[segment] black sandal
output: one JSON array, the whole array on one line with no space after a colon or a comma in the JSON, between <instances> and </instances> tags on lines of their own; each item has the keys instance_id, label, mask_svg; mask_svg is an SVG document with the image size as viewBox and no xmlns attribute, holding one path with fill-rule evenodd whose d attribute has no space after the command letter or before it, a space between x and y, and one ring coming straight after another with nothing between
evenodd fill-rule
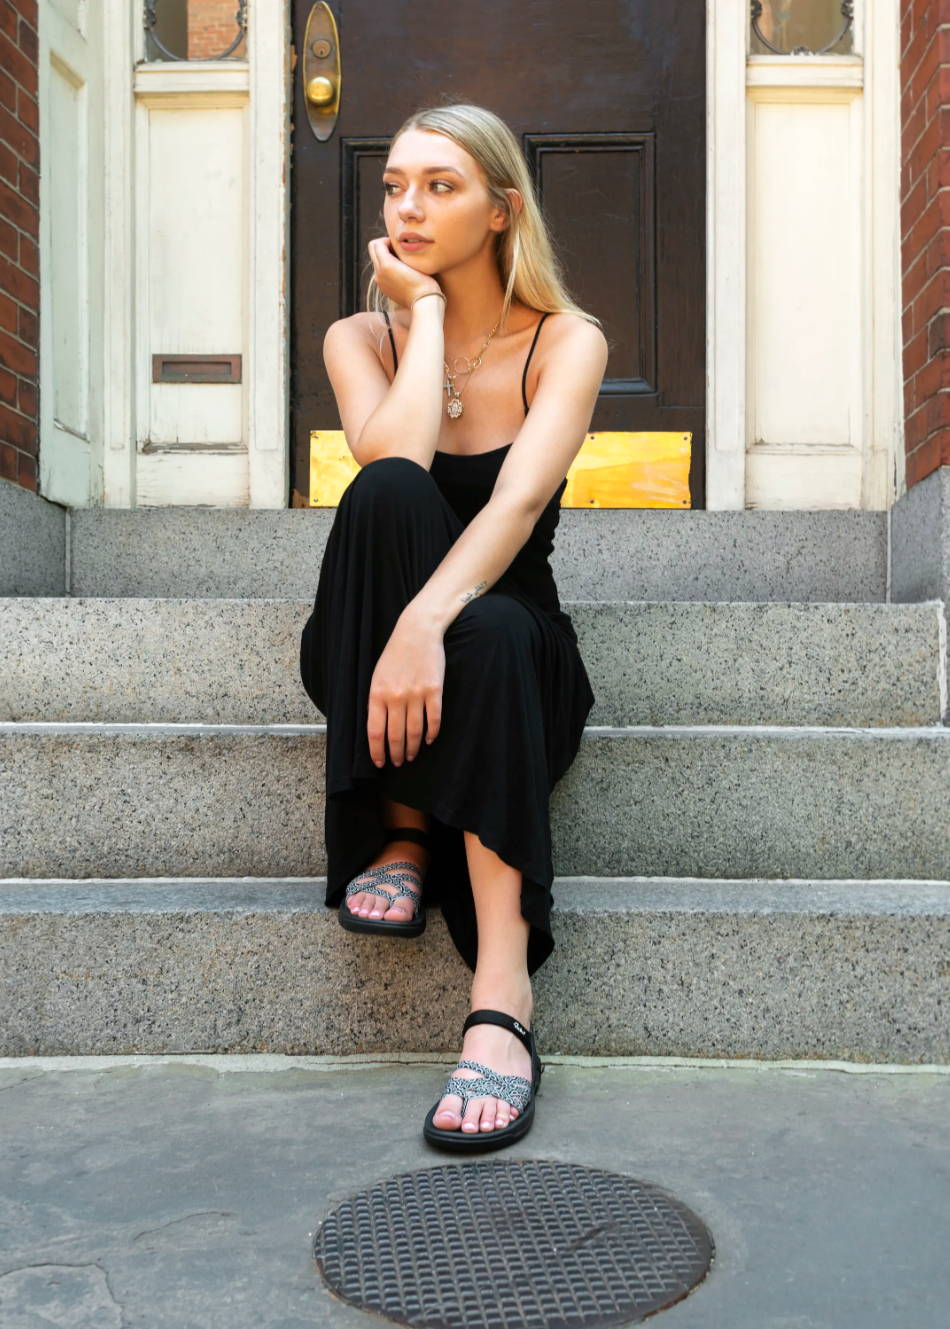
<instances>
[{"instance_id":1,"label":"black sandal","mask_svg":"<svg viewBox=\"0 0 950 1329\"><path fill-rule=\"evenodd\" d=\"M426 918L421 891L422 873L417 865L406 859L365 870L350 882L338 910L339 921L345 929L354 932L381 934L405 937L416 937L426 929ZM349 909L347 902L350 897L361 892L382 896L387 900L387 910L400 898L405 896L412 900L414 907L413 918L404 920L391 920L364 918ZM431 833L414 827L397 827L390 830L384 843L399 839L416 841L431 851ZM399 888L395 895L385 890L378 883L388 883ZM415 874L411 880L418 880L419 887L409 884L409 873ZM369 878L369 884L363 882L363 878Z\"/></svg>"},{"instance_id":2,"label":"black sandal","mask_svg":"<svg viewBox=\"0 0 950 1329\"><path fill-rule=\"evenodd\" d=\"M543 1067L539 1057L533 1032L507 1013L490 1009L479 1009L470 1013L463 1026L463 1036L470 1026L480 1023L496 1024L507 1029L521 1039L530 1052L532 1061L532 1080L517 1076L506 1076L478 1062L463 1059L457 1063L458 1067L480 1071L477 1078L449 1077L438 1100L429 1111L423 1126L423 1135L428 1142L440 1148L462 1152L473 1152L504 1147L523 1137L533 1125L535 1097L539 1089ZM457 1094L463 1098L461 1113L463 1117L470 1098L491 1097L502 1099L518 1109L518 1115L503 1128L487 1131L463 1132L461 1128L443 1129L434 1126L434 1117L440 1101L446 1094Z\"/></svg>"}]
</instances>

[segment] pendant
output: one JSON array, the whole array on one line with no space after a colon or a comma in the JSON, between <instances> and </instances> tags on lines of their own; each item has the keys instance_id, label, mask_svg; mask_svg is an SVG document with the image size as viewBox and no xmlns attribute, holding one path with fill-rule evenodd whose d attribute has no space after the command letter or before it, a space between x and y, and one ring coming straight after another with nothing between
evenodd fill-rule
<instances>
[{"instance_id":1,"label":"pendant","mask_svg":"<svg viewBox=\"0 0 950 1329\"><path fill-rule=\"evenodd\" d=\"M447 413L449 417L455 419L460 417L463 412L463 403L459 397L452 397L447 404Z\"/></svg>"}]
</instances>

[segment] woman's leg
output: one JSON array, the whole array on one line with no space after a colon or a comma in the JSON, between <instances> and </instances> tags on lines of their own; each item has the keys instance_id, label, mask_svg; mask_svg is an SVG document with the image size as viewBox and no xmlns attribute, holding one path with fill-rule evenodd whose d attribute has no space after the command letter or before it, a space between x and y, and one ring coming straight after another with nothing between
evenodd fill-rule
<instances>
[{"instance_id":1,"label":"woman's leg","mask_svg":"<svg viewBox=\"0 0 950 1329\"><path fill-rule=\"evenodd\" d=\"M530 925L522 915L520 905L522 874L484 846L474 832L463 832L477 920L478 950L471 991L470 1010L486 1007L510 1013L530 1030L533 1011L533 996L527 966L527 948ZM523 1076L530 1081L532 1070L530 1053L517 1036L498 1026L483 1024L471 1027L464 1035L461 1059L483 1062L502 1074ZM433 1123L440 1130L462 1129L466 1133L504 1127L519 1111L505 1101L490 1097L470 1099L464 1117L460 1117L461 1096L449 1094L441 1099ZM477 1078L478 1072L465 1068L456 1073L463 1078Z\"/></svg>"},{"instance_id":2,"label":"woman's leg","mask_svg":"<svg viewBox=\"0 0 950 1329\"><path fill-rule=\"evenodd\" d=\"M393 907L387 907L382 897L370 893L358 892L348 898L347 907L360 916L396 921L404 921L412 919L415 907L411 898L403 895ZM428 866L429 853L425 847L412 840L390 840L380 851L360 876L371 869L399 860L409 860L418 867L420 883ZM411 826L423 830L428 830L428 818L425 812L383 797L382 801L384 821L386 828ZM387 883L373 883L378 885L395 899L398 894L397 888Z\"/></svg>"}]
</instances>

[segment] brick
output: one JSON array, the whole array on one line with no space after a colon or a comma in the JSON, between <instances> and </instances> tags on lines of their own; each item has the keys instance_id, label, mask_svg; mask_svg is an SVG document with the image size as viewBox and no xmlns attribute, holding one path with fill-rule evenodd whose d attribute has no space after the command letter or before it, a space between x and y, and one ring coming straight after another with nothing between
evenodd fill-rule
<instances>
[{"instance_id":1,"label":"brick","mask_svg":"<svg viewBox=\"0 0 950 1329\"><path fill-rule=\"evenodd\" d=\"M903 360L905 377L909 377L919 371L935 352L929 350L929 343L931 336L929 329L923 328L916 332L913 338L903 347ZM941 322L938 318L935 322Z\"/></svg>"},{"instance_id":2,"label":"brick","mask_svg":"<svg viewBox=\"0 0 950 1329\"><path fill-rule=\"evenodd\" d=\"M33 277L39 277L39 251L38 246L32 238L21 232L19 238L19 266Z\"/></svg>"},{"instance_id":3,"label":"brick","mask_svg":"<svg viewBox=\"0 0 950 1329\"><path fill-rule=\"evenodd\" d=\"M38 211L35 205L4 181L0 179L0 215L4 216L15 225L31 234L36 234L36 225L38 217Z\"/></svg>"},{"instance_id":4,"label":"brick","mask_svg":"<svg viewBox=\"0 0 950 1329\"><path fill-rule=\"evenodd\" d=\"M37 424L35 420L22 416L0 402L0 436L7 442L18 448L23 448L36 445Z\"/></svg>"},{"instance_id":5,"label":"brick","mask_svg":"<svg viewBox=\"0 0 950 1329\"><path fill-rule=\"evenodd\" d=\"M38 58L38 39L37 30L22 18L19 23L18 40L18 45L28 59L35 65Z\"/></svg>"},{"instance_id":6,"label":"brick","mask_svg":"<svg viewBox=\"0 0 950 1329\"><path fill-rule=\"evenodd\" d=\"M907 483L909 487L930 475L941 466L950 464L950 428L937 432L910 453L906 460Z\"/></svg>"},{"instance_id":7,"label":"brick","mask_svg":"<svg viewBox=\"0 0 950 1329\"><path fill-rule=\"evenodd\" d=\"M35 348L22 343L5 331L0 331L0 365L19 374L35 378L37 374L37 352Z\"/></svg>"},{"instance_id":8,"label":"brick","mask_svg":"<svg viewBox=\"0 0 950 1329\"><path fill-rule=\"evenodd\" d=\"M19 302L34 309L38 309L39 297L39 286L35 279L18 267L10 263L7 259L0 257L0 288Z\"/></svg>"},{"instance_id":9,"label":"brick","mask_svg":"<svg viewBox=\"0 0 950 1329\"><path fill-rule=\"evenodd\" d=\"M38 392L37 384L31 380L19 379L18 399L17 406L20 412L36 421L37 418Z\"/></svg>"},{"instance_id":10,"label":"brick","mask_svg":"<svg viewBox=\"0 0 950 1329\"><path fill-rule=\"evenodd\" d=\"M0 401L11 406L16 406L18 391L17 387L18 381L17 376L5 369L0 369Z\"/></svg>"},{"instance_id":11,"label":"brick","mask_svg":"<svg viewBox=\"0 0 950 1329\"><path fill-rule=\"evenodd\" d=\"M37 170L25 162L21 162L19 172L19 191L22 197L39 208L39 176Z\"/></svg>"},{"instance_id":12,"label":"brick","mask_svg":"<svg viewBox=\"0 0 950 1329\"><path fill-rule=\"evenodd\" d=\"M37 0L11 0L12 5L18 12L20 16L24 19L36 30L38 31Z\"/></svg>"},{"instance_id":13,"label":"brick","mask_svg":"<svg viewBox=\"0 0 950 1329\"><path fill-rule=\"evenodd\" d=\"M0 141L0 178L17 188L20 160L13 151L4 143Z\"/></svg>"},{"instance_id":14,"label":"brick","mask_svg":"<svg viewBox=\"0 0 950 1329\"><path fill-rule=\"evenodd\" d=\"M946 141L942 136L942 122L940 117L934 119L910 150L906 158L908 187L912 186L926 169L929 163Z\"/></svg>"},{"instance_id":15,"label":"brick","mask_svg":"<svg viewBox=\"0 0 950 1329\"><path fill-rule=\"evenodd\" d=\"M6 108L0 107L0 138L24 160L35 167L39 165L39 144L37 135L20 120L12 115Z\"/></svg>"},{"instance_id":16,"label":"brick","mask_svg":"<svg viewBox=\"0 0 950 1329\"><path fill-rule=\"evenodd\" d=\"M31 90L19 88L18 93L16 112L19 121L38 136L39 127L38 101L36 95L30 95L36 93L36 86Z\"/></svg>"},{"instance_id":17,"label":"brick","mask_svg":"<svg viewBox=\"0 0 950 1329\"><path fill-rule=\"evenodd\" d=\"M0 0L0 31L4 32L12 41L16 42L19 16L9 0Z\"/></svg>"},{"instance_id":18,"label":"brick","mask_svg":"<svg viewBox=\"0 0 950 1329\"><path fill-rule=\"evenodd\" d=\"M16 449L0 439L0 477L7 480L18 481L18 454Z\"/></svg>"},{"instance_id":19,"label":"brick","mask_svg":"<svg viewBox=\"0 0 950 1329\"><path fill-rule=\"evenodd\" d=\"M34 348L38 346L38 314L22 305L19 305L18 334L21 341Z\"/></svg>"},{"instance_id":20,"label":"brick","mask_svg":"<svg viewBox=\"0 0 950 1329\"><path fill-rule=\"evenodd\" d=\"M16 43L4 32L0 31L0 64L14 80L24 86L30 87L35 79L36 67L20 49Z\"/></svg>"},{"instance_id":21,"label":"brick","mask_svg":"<svg viewBox=\"0 0 950 1329\"><path fill-rule=\"evenodd\" d=\"M950 304L950 270L941 269L932 276L915 300L914 319L916 327L924 327L937 312Z\"/></svg>"},{"instance_id":22,"label":"brick","mask_svg":"<svg viewBox=\"0 0 950 1329\"><path fill-rule=\"evenodd\" d=\"M902 238L906 237L913 226L923 214L929 199L936 191L928 187L926 175L922 175L915 183L911 190L902 200L900 210L900 226Z\"/></svg>"},{"instance_id":23,"label":"brick","mask_svg":"<svg viewBox=\"0 0 950 1329\"><path fill-rule=\"evenodd\" d=\"M18 328L18 309L20 308L12 298L0 289L0 330L8 330L16 335Z\"/></svg>"}]
</instances>

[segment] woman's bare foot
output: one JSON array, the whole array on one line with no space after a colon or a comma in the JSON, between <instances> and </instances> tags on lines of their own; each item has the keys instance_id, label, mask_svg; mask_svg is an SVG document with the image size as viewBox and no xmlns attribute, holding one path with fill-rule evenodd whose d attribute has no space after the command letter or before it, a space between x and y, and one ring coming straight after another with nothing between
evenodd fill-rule
<instances>
[{"instance_id":1,"label":"woman's bare foot","mask_svg":"<svg viewBox=\"0 0 950 1329\"><path fill-rule=\"evenodd\" d=\"M504 1075L516 1075L532 1081L531 1054L517 1035L499 1026L479 1023L469 1028L464 1035L460 1060L477 1060ZM518 1116L518 1109L503 1099L483 1097L469 1099L464 1115L460 1115L461 1095L449 1094L440 1099L433 1121L436 1128L443 1130L461 1129L465 1134L501 1128ZM470 1010L486 1008L503 1011L513 1016L530 1030L533 1007L530 980L526 979L527 987L514 987L496 982L477 987L473 982ZM480 1073L468 1068L461 1068L454 1072L461 1078L477 1079Z\"/></svg>"},{"instance_id":2,"label":"woman's bare foot","mask_svg":"<svg viewBox=\"0 0 950 1329\"><path fill-rule=\"evenodd\" d=\"M406 921L413 917L416 906L412 898L404 894L400 896L398 888L390 882L371 878L367 880L384 891L397 903L389 907L380 895L359 891L350 896L347 905L351 912L362 917L395 921ZM409 861L415 864L418 870L414 873L402 868L395 870L413 878L410 883L420 892L428 862L429 854L425 848L414 841L406 840L390 840L367 868L372 868L399 861ZM354 880L358 881L365 876L368 869L364 869Z\"/></svg>"}]
</instances>

